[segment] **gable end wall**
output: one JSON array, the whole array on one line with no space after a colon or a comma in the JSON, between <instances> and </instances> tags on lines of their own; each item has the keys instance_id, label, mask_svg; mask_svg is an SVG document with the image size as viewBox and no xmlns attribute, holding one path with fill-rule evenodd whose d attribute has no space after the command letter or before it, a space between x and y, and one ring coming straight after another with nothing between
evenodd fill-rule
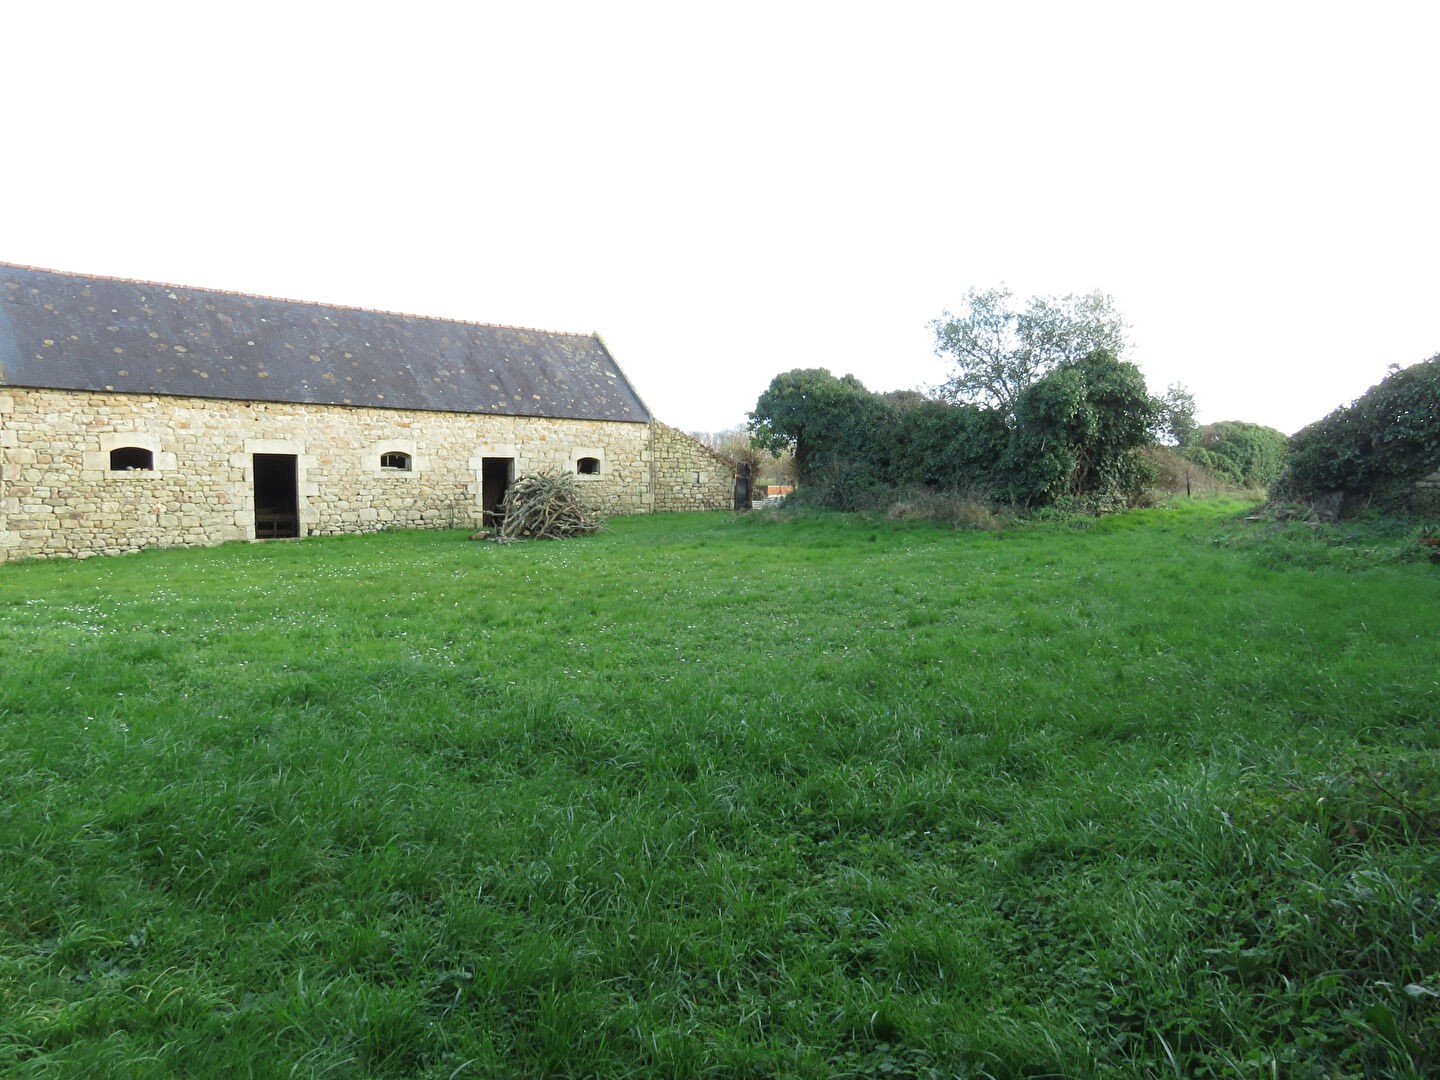
<instances>
[{"instance_id":1,"label":"gable end wall","mask_svg":"<svg viewBox=\"0 0 1440 1080\"><path fill-rule=\"evenodd\" d=\"M661 512L722 509L733 509L734 471L729 463L687 434L657 421L653 423L654 483L654 510Z\"/></svg>"}]
</instances>

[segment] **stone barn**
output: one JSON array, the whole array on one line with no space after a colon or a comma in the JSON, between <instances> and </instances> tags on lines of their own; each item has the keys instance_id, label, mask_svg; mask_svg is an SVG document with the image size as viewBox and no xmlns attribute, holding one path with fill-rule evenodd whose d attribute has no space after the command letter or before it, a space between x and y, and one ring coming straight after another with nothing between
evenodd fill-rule
<instances>
[{"instance_id":1,"label":"stone barn","mask_svg":"<svg viewBox=\"0 0 1440 1080\"><path fill-rule=\"evenodd\" d=\"M655 420L599 337L464 322L0 264L0 559L121 553L142 548L409 528L476 527L495 513L510 481L528 472L565 470L577 474L592 504L605 515L733 507L734 479L729 464L689 437Z\"/></svg>"}]
</instances>

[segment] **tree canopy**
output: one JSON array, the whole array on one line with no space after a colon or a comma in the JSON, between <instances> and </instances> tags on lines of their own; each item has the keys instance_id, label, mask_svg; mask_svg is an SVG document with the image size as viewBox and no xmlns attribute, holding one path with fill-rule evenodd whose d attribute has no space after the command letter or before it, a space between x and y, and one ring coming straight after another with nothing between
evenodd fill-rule
<instances>
[{"instance_id":1,"label":"tree canopy","mask_svg":"<svg viewBox=\"0 0 1440 1080\"><path fill-rule=\"evenodd\" d=\"M824 368L794 369L776 376L750 413L747 425L755 445L774 454L792 450L797 477L803 480L813 475L828 456L865 454L870 450L882 416L889 411L888 405L851 374L837 378Z\"/></svg>"},{"instance_id":2,"label":"tree canopy","mask_svg":"<svg viewBox=\"0 0 1440 1080\"><path fill-rule=\"evenodd\" d=\"M1233 483L1259 488L1273 482L1285 459L1288 439L1276 430L1238 421L1199 427L1195 397L1179 382L1152 397L1138 368L1121 357L1128 328L1109 295L1100 292L1031 297L1022 304L1004 287L967 291L963 311L933 320L937 354L952 360L951 376L932 394L907 389L874 394L852 375L837 377L822 368L797 369L777 375L759 399L746 425L754 445L774 453L793 450L796 478L819 504L842 510L876 502L886 489L905 487L972 494L978 491L1028 507L1063 504L1096 508L1136 503L1156 480L1157 461L1197 462ZM1159 444L1175 447L1167 456L1143 451Z\"/></svg>"},{"instance_id":3,"label":"tree canopy","mask_svg":"<svg viewBox=\"0 0 1440 1080\"><path fill-rule=\"evenodd\" d=\"M1156 433L1160 440L1168 445L1185 446L1193 442L1199 430L1196 415L1198 407L1192 393L1181 382L1170 385L1157 402Z\"/></svg>"},{"instance_id":4,"label":"tree canopy","mask_svg":"<svg viewBox=\"0 0 1440 1080\"><path fill-rule=\"evenodd\" d=\"M1142 375L1136 366L1098 349L1080 360L1063 363L1024 390L1017 400L1013 432L1003 460L1004 477L1016 501L1045 504L1064 497L1137 494L1144 480L1140 464L1130 452L1149 443L1159 404L1149 395Z\"/></svg>"},{"instance_id":5,"label":"tree canopy","mask_svg":"<svg viewBox=\"0 0 1440 1080\"><path fill-rule=\"evenodd\" d=\"M1033 296L1020 308L1012 291L1003 285L995 288L967 290L964 308L957 314L947 310L930 324L935 334L937 355L951 359L954 369L939 391L946 400L995 407L1007 416L1012 415L1022 391L1062 363L1078 361L1099 349L1120 358L1126 345L1126 324L1109 296L1097 290L1083 295Z\"/></svg>"},{"instance_id":6,"label":"tree canopy","mask_svg":"<svg viewBox=\"0 0 1440 1080\"><path fill-rule=\"evenodd\" d=\"M798 369L776 376L751 413L749 427L756 445L774 452L793 448L798 481L824 490L822 502L840 509L857 506L861 494L887 486L912 485L934 490L983 488L1007 492L1015 501L1042 506L1061 498L1128 497L1137 493L1140 464L1131 452L1150 441L1160 405L1149 396L1138 368L1098 349L1075 361L1064 361L1021 391L1012 418L995 408L941 401L909 392L873 394L852 376L837 378L824 369Z\"/></svg>"}]
</instances>

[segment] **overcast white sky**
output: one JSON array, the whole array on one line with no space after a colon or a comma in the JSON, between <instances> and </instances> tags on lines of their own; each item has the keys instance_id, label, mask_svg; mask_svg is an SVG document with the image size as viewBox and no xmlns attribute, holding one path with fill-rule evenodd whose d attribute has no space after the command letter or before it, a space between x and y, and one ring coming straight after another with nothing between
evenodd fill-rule
<instances>
[{"instance_id":1,"label":"overcast white sky","mask_svg":"<svg viewBox=\"0 0 1440 1080\"><path fill-rule=\"evenodd\" d=\"M1427 2L836 2L618 3L360 2L5 2L0 27L6 152L0 162L0 261L556 330L598 331L658 418L691 431L737 426L777 372L823 366L880 390L926 386L946 376L927 324L972 287L1006 283L1020 295L1106 290L1131 323L1134 359L1155 393L1180 380L1197 396L1202 420L1243 419L1293 431L1364 392L1394 363L1409 365L1440 351L1440 84L1435 80L1440 4Z\"/></svg>"}]
</instances>

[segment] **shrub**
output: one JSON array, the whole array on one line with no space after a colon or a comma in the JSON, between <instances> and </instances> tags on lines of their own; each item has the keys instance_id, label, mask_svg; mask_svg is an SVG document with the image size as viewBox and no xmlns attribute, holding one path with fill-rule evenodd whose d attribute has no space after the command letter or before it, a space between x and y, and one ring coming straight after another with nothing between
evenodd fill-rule
<instances>
[{"instance_id":1,"label":"shrub","mask_svg":"<svg viewBox=\"0 0 1440 1080\"><path fill-rule=\"evenodd\" d=\"M871 392L852 376L837 378L824 369L798 369L776 376L751 413L748 426L754 446L775 453L792 450L803 502L832 509L882 511L894 500L893 487L911 484L939 490L986 484L1008 436L1003 418L997 411L968 406L947 405L912 391L880 395Z\"/></svg>"},{"instance_id":2,"label":"shrub","mask_svg":"<svg viewBox=\"0 0 1440 1080\"><path fill-rule=\"evenodd\" d=\"M806 482L787 498L787 505L812 506L847 512L882 511L891 495L890 487L871 463L860 455L842 456L831 454L820 464L811 468Z\"/></svg>"},{"instance_id":3,"label":"shrub","mask_svg":"<svg viewBox=\"0 0 1440 1080\"><path fill-rule=\"evenodd\" d=\"M877 510L896 501L889 489L912 486L936 492L991 488L1007 492L1012 502L1043 507L1065 497L1094 504L1136 505L1155 476L1152 462L1135 451L1151 442L1161 403L1150 397L1138 368L1098 350L1078 360L1064 363L1019 393L1013 418L996 409L944 403L910 391L874 395L852 376L837 378L824 369L798 369L776 376L750 415L748 426L754 445L775 453L792 449L803 501L837 510Z\"/></svg>"},{"instance_id":4,"label":"shrub","mask_svg":"<svg viewBox=\"0 0 1440 1080\"><path fill-rule=\"evenodd\" d=\"M797 369L775 376L746 423L754 445L775 455L792 450L798 481L810 484L827 468L861 466L865 472L881 472L892 407L878 395L871 393L852 374L837 378L825 369Z\"/></svg>"},{"instance_id":5,"label":"shrub","mask_svg":"<svg viewBox=\"0 0 1440 1080\"><path fill-rule=\"evenodd\" d=\"M967 405L950 405L936 400L922 400L897 411L893 427L891 477L897 483L912 483L938 490L988 484L1009 434L999 411Z\"/></svg>"},{"instance_id":6,"label":"shrub","mask_svg":"<svg viewBox=\"0 0 1440 1080\"><path fill-rule=\"evenodd\" d=\"M1244 488L1265 488L1274 483L1283 472L1289 451L1289 439L1285 434L1273 428L1241 421L1224 421L1204 426L1198 431L1194 439L1183 447L1182 452L1188 459L1223 478L1233 485Z\"/></svg>"},{"instance_id":7,"label":"shrub","mask_svg":"<svg viewBox=\"0 0 1440 1080\"><path fill-rule=\"evenodd\" d=\"M1440 354L1408 368L1398 369L1349 406L1345 406L1301 430L1291 441L1288 466L1276 486L1277 493L1291 499L1314 499L1327 494L1342 493L1347 506L1373 505L1385 509L1400 509L1415 503L1414 482L1427 471L1440 465Z\"/></svg>"},{"instance_id":8,"label":"shrub","mask_svg":"<svg viewBox=\"0 0 1440 1080\"><path fill-rule=\"evenodd\" d=\"M1047 505L1063 497L1134 496L1143 488L1148 474L1143 459L1132 452L1149 443L1157 406L1146 390L1143 376L1135 366L1099 350L1077 362L1062 365L1024 390L1017 399L1014 428L1001 463L1001 478L1015 501L1028 505Z\"/></svg>"}]
</instances>

